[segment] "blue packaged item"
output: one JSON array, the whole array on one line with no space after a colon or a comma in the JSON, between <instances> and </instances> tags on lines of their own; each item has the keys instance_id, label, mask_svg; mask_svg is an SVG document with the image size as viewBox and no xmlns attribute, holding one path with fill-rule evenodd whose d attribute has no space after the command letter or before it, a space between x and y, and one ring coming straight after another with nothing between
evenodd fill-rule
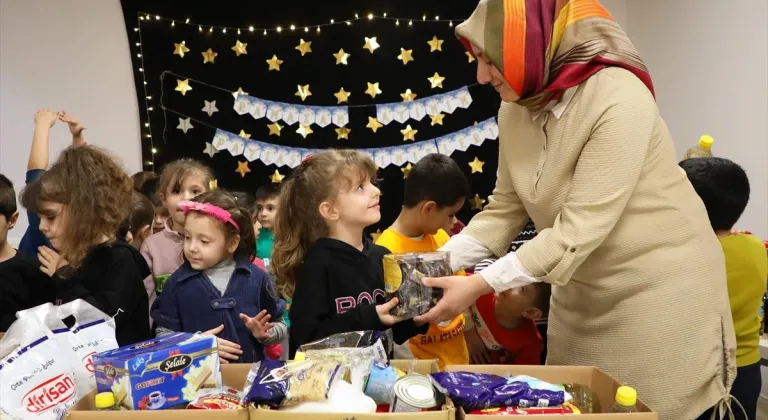
<instances>
[{"instance_id":1,"label":"blue packaged item","mask_svg":"<svg viewBox=\"0 0 768 420\"><path fill-rule=\"evenodd\" d=\"M272 408L285 407L305 402L318 402L326 400L328 392L340 369L339 364L334 362L309 360L285 362L265 359L253 365L246 378L243 403L245 405L252 403L257 406L265 405Z\"/></svg>"},{"instance_id":2,"label":"blue packaged item","mask_svg":"<svg viewBox=\"0 0 768 420\"><path fill-rule=\"evenodd\" d=\"M514 406L527 408L532 407L544 407L559 406L570 400L570 395L553 385L528 376L519 376L507 378L496 375L470 372L441 372L431 374L432 381L439 390L450 397L456 405L462 407L466 411L472 411L499 407Z\"/></svg>"},{"instance_id":3,"label":"blue packaged item","mask_svg":"<svg viewBox=\"0 0 768 420\"><path fill-rule=\"evenodd\" d=\"M181 333L173 333L135 344L96 354L93 358L98 392L113 392L118 405L135 410L150 410L165 409L194 400L201 389L222 386L216 338L199 334Z\"/></svg>"}]
</instances>

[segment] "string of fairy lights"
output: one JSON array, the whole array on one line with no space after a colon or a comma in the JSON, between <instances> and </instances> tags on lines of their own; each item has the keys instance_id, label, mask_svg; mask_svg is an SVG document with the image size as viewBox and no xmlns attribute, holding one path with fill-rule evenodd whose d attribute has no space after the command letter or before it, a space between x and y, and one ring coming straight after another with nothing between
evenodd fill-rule
<instances>
[{"instance_id":1,"label":"string of fairy lights","mask_svg":"<svg viewBox=\"0 0 768 420\"><path fill-rule=\"evenodd\" d=\"M305 33L314 32L318 34L322 32L322 28L333 26L351 26L358 22L368 22L376 20L383 20L392 22L396 27L402 26L411 27L415 24L447 24L450 28L460 19L444 19L437 15L431 18L425 14L419 19L400 17L391 17L385 12L380 15L372 13L363 14L355 13L353 18L337 20L331 17L328 22L306 25L298 25L291 23L285 26L281 24L269 27L262 27L250 25L245 27L213 25L193 21L189 18L183 19L175 19L143 12L138 12L137 26L133 30L136 34L135 46L137 50L136 55L138 62L137 70L141 76L144 98L144 110L145 120L140 123L143 125L142 136L148 140L151 154L150 159L145 162L145 169L154 169L154 157L157 152L150 122L150 114L154 109L145 71L142 32L143 25L165 23L169 28L173 28L177 25L197 26L198 32L208 34L234 34L238 35L247 34L266 36L272 34L303 32Z\"/></svg>"}]
</instances>

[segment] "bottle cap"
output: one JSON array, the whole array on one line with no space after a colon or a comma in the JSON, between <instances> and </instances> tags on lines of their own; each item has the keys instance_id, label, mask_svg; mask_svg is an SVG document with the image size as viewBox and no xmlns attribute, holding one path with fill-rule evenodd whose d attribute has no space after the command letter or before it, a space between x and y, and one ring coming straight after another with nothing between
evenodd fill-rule
<instances>
[{"instance_id":1,"label":"bottle cap","mask_svg":"<svg viewBox=\"0 0 768 420\"><path fill-rule=\"evenodd\" d=\"M713 145L714 141L713 137L712 137L708 135L702 135L698 141L698 145L702 148L706 149L710 149Z\"/></svg>"},{"instance_id":2,"label":"bottle cap","mask_svg":"<svg viewBox=\"0 0 768 420\"><path fill-rule=\"evenodd\" d=\"M637 401L637 393L635 389L627 386L620 386L617 391L615 399L616 403L626 407L634 406Z\"/></svg>"},{"instance_id":3,"label":"bottle cap","mask_svg":"<svg viewBox=\"0 0 768 420\"><path fill-rule=\"evenodd\" d=\"M115 398L113 392L104 392L96 394L95 399L95 407L98 409L110 408L115 406Z\"/></svg>"}]
</instances>

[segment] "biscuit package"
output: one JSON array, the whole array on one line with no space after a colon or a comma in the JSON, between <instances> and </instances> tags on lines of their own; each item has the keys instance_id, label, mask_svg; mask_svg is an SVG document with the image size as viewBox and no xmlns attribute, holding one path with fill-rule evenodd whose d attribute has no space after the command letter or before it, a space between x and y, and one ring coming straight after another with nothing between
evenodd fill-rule
<instances>
[{"instance_id":1,"label":"biscuit package","mask_svg":"<svg viewBox=\"0 0 768 420\"><path fill-rule=\"evenodd\" d=\"M442 298L443 290L439 288L426 287L421 280L425 277L437 278L453 275L450 266L450 252L436 251L438 252L388 254L384 256L383 261L385 281L385 291L393 298L399 298L399 304L391 311L392 315L412 318L427 312Z\"/></svg>"},{"instance_id":2,"label":"biscuit package","mask_svg":"<svg viewBox=\"0 0 768 420\"><path fill-rule=\"evenodd\" d=\"M93 357L98 392L113 392L117 405L134 410L155 410L168 408L195 400L203 388L221 388L222 384L216 338L199 334L173 333L128 346L97 354Z\"/></svg>"}]
</instances>

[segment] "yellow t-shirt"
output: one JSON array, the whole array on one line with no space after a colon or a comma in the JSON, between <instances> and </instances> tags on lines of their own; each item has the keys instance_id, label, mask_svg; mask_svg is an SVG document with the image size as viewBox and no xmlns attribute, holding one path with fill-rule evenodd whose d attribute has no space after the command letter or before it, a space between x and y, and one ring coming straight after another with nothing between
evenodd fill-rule
<instances>
[{"instance_id":1,"label":"yellow t-shirt","mask_svg":"<svg viewBox=\"0 0 768 420\"><path fill-rule=\"evenodd\" d=\"M465 319L463 314L456 317L443 326L439 325L430 325L428 332L424 335L417 335L409 340L409 348L416 359L438 359L441 370L445 365L468 364L469 360L468 350L463 337L463 332L465 325ZM384 247L394 253L415 252L431 252L436 251L448 241L449 237L442 229L434 235L425 234L422 238L417 239L407 237L388 227L377 239L376 244Z\"/></svg>"},{"instance_id":2,"label":"yellow t-shirt","mask_svg":"<svg viewBox=\"0 0 768 420\"><path fill-rule=\"evenodd\" d=\"M755 236L743 234L724 236L720 241L725 257L729 298L737 341L737 366L741 367L760 362L759 341L760 328L763 316L761 308L763 295L766 291L766 283L768 279L768 258L764 244Z\"/></svg>"}]
</instances>

